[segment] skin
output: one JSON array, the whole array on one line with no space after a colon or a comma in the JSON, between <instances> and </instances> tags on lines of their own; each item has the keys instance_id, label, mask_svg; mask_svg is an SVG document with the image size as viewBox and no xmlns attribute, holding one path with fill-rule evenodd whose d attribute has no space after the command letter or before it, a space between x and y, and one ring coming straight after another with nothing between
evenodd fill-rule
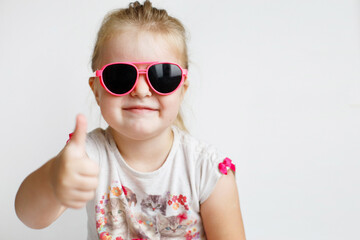
<instances>
[{"instance_id":1,"label":"skin","mask_svg":"<svg viewBox=\"0 0 360 240\"><path fill-rule=\"evenodd\" d=\"M116 97L107 92L100 84L98 78L90 77L89 83L104 118L107 122L118 148L128 165L139 172L150 172L159 168L164 163L172 145L173 137L171 126L175 120L189 84L187 78L181 87L171 95L163 96L154 93L148 84L144 75L140 75L134 90L128 95ZM79 115L76 121L76 125L73 137L60 153L26 178L20 187L15 200L15 207L18 217L28 226L34 228L43 228L48 226L53 222L68 208L80 208L85 206L87 202L93 198L97 184L99 168L85 153L86 129L87 131L85 116ZM200 210L206 234L209 240L218 239L226 240L245 239L237 189L234 175L230 170L230 174L221 177L210 197L201 205ZM161 35L129 27L125 32L115 35L105 43L102 53L101 66L113 62L146 62L161 61L181 64L181 58L170 43ZM139 68L146 68L146 65L140 65Z\"/></svg>"},{"instance_id":2,"label":"skin","mask_svg":"<svg viewBox=\"0 0 360 240\"><path fill-rule=\"evenodd\" d=\"M84 207L88 201L94 197L94 192L97 187L98 181L98 165L93 161L89 159L85 152L86 128L87 129L85 116L79 115L76 120L76 127L72 138L70 141L58 155L47 162L41 167L29 175L22 183L17 193L15 201L15 209L18 217L24 224L32 228L39 229L47 227L53 222L68 208L74 208L76 209Z\"/></svg>"},{"instance_id":3,"label":"skin","mask_svg":"<svg viewBox=\"0 0 360 240\"><path fill-rule=\"evenodd\" d=\"M171 95L164 96L156 94L149 86L144 75L140 75L137 83L134 89L130 94L120 97L116 97L107 92L100 84L98 78L93 77L89 79L89 84L100 107L101 111L103 117L109 125L113 136L121 153L128 164L136 170L145 172L155 170L161 166L170 150L173 138L171 128L172 124L176 118L185 93L188 87L187 79L182 86ZM180 57L172 51L172 46L159 34L154 34L149 32L131 28L120 34L118 34L105 43L102 56L101 66L114 62L153 62L157 61L168 62L181 63ZM145 64L136 66L141 69L145 69L148 66ZM160 160L154 163L154 159Z\"/></svg>"},{"instance_id":4,"label":"skin","mask_svg":"<svg viewBox=\"0 0 360 240\"><path fill-rule=\"evenodd\" d=\"M200 210L206 234L208 240L214 240L218 239L225 240L230 240L234 239L245 240L245 234L239 201L238 193L234 173L230 170L227 175L223 175L218 182L214 190L208 199L201 205Z\"/></svg>"}]
</instances>

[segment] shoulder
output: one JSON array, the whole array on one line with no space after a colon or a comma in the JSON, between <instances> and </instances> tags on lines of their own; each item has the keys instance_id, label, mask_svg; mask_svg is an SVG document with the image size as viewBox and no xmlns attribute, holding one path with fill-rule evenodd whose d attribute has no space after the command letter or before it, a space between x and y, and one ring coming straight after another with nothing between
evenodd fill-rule
<instances>
[{"instance_id":1,"label":"shoulder","mask_svg":"<svg viewBox=\"0 0 360 240\"><path fill-rule=\"evenodd\" d=\"M201 140L184 131L177 129L179 137L180 147L185 154L198 164L203 165L201 164L211 163L216 164L214 163L219 163L219 161L223 161L226 157L226 155L221 151L213 145L203 140Z\"/></svg>"},{"instance_id":2,"label":"shoulder","mask_svg":"<svg viewBox=\"0 0 360 240\"><path fill-rule=\"evenodd\" d=\"M200 203L203 203L210 195L213 191L215 187L221 176L223 176L231 166L235 169L235 165L231 165L231 161L224 153L214 146L202 140L200 140L185 132L179 130L179 135L180 147L183 152L183 154L191 167L189 170L194 173L198 190ZM226 163L230 164L224 164L224 160Z\"/></svg>"},{"instance_id":3,"label":"shoulder","mask_svg":"<svg viewBox=\"0 0 360 240\"><path fill-rule=\"evenodd\" d=\"M87 144L93 144L102 145L111 144L111 141L112 137L110 132L109 129L96 128L87 134L87 138L86 140Z\"/></svg>"},{"instance_id":4,"label":"shoulder","mask_svg":"<svg viewBox=\"0 0 360 240\"><path fill-rule=\"evenodd\" d=\"M106 130L105 130L101 128L97 128L93 130L87 134L87 140L95 140L97 139L105 136Z\"/></svg>"},{"instance_id":5,"label":"shoulder","mask_svg":"<svg viewBox=\"0 0 360 240\"><path fill-rule=\"evenodd\" d=\"M105 130L101 128L98 128L93 130L87 134L86 143L86 151L89 157L93 159L97 159L100 154L105 148L105 146L109 143L107 130Z\"/></svg>"}]
</instances>

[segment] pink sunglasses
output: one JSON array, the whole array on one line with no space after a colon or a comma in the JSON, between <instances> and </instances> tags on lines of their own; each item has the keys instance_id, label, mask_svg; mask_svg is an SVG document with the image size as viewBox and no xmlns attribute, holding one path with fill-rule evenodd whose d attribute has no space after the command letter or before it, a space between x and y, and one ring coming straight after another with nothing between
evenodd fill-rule
<instances>
[{"instance_id":1,"label":"pink sunglasses","mask_svg":"<svg viewBox=\"0 0 360 240\"><path fill-rule=\"evenodd\" d=\"M174 63L162 62L114 62L116 63L111 63L104 66L95 72L96 77L99 77L102 87L114 96L122 96L130 93L136 86L140 74L146 74L146 80L153 91L160 95L170 95L178 89L184 81L184 79L187 75L187 70L182 68L180 65ZM149 66L145 69L140 69L135 65L141 65L146 64Z\"/></svg>"}]
</instances>

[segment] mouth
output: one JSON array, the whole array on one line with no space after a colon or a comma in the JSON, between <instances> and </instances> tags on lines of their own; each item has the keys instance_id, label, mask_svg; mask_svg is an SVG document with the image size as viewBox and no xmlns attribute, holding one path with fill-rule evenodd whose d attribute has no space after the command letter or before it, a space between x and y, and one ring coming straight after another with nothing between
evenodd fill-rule
<instances>
[{"instance_id":1,"label":"mouth","mask_svg":"<svg viewBox=\"0 0 360 240\"><path fill-rule=\"evenodd\" d=\"M140 113L153 112L158 111L158 109L152 107L139 105L134 105L136 106L132 106L124 107L123 110L130 112L136 113Z\"/></svg>"}]
</instances>

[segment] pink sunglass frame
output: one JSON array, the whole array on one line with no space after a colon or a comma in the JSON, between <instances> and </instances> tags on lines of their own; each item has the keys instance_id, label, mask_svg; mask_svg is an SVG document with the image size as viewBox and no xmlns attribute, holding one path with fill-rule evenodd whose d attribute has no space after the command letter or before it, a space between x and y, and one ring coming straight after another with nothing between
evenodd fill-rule
<instances>
[{"instance_id":1,"label":"pink sunglass frame","mask_svg":"<svg viewBox=\"0 0 360 240\"><path fill-rule=\"evenodd\" d=\"M169 95L175 92L183 84L184 80L188 73L187 69L183 69L179 64L168 62L114 62L105 65L99 70L95 70L95 76L98 77L103 88L109 93L114 96L123 96L128 94L132 92L136 86L138 82L140 74L145 74L146 76L146 80L149 87L156 93L164 96ZM112 92L108 89L104 83L102 74L104 70L107 66L113 65L115 64L124 64L133 66L136 70L137 71L137 75L136 80L133 87L127 92L122 94L117 94ZM177 88L171 92L167 93L163 93L159 92L155 89L154 88L151 83L148 76L148 71L150 67L151 67L158 64L170 64L175 65L180 68L182 77L180 82ZM141 69L136 66L137 65L148 65L145 69Z\"/></svg>"}]
</instances>

